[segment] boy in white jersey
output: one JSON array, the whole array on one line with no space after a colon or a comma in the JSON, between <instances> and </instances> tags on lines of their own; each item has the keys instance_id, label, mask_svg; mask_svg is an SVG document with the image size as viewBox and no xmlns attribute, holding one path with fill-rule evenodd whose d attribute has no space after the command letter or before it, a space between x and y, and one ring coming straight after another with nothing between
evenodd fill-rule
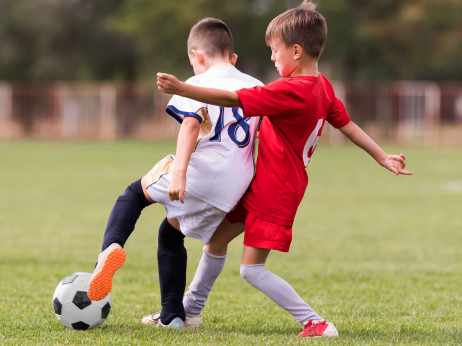
<instances>
[{"instance_id":1,"label":"boy in white jersey","mask_svg":"<svg viewBox=\"0 0 462 346\"><path fill-rule=\"evenodd\" d=\"M159 228L158 249L158 262L162 307L159 325L182 328L186 317L182 302L186 281L186 267L187 255L183 240L184 236L198 238L206 245L214 232L225 216L238 202L250 184L254 171L253 145L259 118L243 118L241 108L228 108L210 105L174 95L167 106L167 113L182 123L178 137L176 157L169 155L160 161L141 179L130 185L118 199L111 212L104 236L102 249L89 286L88 295L91 300L101 300L111 291L113 274L125 261L124 245L133 230L142 209L155 202L160 203L166 208L167 216ZM234 53L231 32L223 21L212 18L205 18L192 27L188 40L188 53L195 75L186 82L193 85L213 87L233 91L241 88L262 85L260 81L237 70L234 66L237 57Z\"/></svg>"}]
</instances>

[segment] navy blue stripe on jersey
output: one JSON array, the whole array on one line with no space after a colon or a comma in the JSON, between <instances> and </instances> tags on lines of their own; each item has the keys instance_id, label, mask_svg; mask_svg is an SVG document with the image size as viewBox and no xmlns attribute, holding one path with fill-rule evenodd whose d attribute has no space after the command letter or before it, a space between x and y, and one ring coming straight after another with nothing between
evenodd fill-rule
<instances>
[{"instance_id":1,"label":"navy blue stripe on jersey","mask_svg":"<svg viewBox=\"0 0 462 346\"><path fill-rule=\"evenodd\" d=\"M193 112L186 112L178 110L177 108L171 105L169 105L168 107L167 105L166 111L169 115L176 119L178 122L182 123L183 119L180 115L192 117L196 118L199 122L200 123L202 123L202 119L200 116Z\"/></svg>"}]
</instances>

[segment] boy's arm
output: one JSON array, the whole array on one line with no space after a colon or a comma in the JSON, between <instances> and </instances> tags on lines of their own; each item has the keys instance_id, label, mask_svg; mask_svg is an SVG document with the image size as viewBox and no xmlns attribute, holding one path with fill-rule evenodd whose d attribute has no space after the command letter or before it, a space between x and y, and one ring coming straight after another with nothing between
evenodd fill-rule
<instances>
[{"instance_id":1,"label":"boy's arm","mask_svg":"<svg viewBox=\"0 0 462 346\"><path fill-rule=\"evenodd\" d=\"M177 147L172 179L168 189L168 195L170 200L181 200L179 201L184 204L186 181L186 173L191 155L195 148L200 129L200 125L197 119L187 116L183 120L179 133L177 141Z\"/></svg>"},{"instance_id":2,"label":"boy's arm","mask_svg":"<svg viewBox=\"0 0 462 346\"><path fill-rule=\"evenodd\" d=\"M192 85L179 81L175 76L163 73L157 73L157 84L160 91L169 94L174 94L199 101L204 103L227 107L242 107L242 104L236 92L234 92L218 89L200 87Z\"/></svg>"},{"instance_id":3,"label":"boy's arm","mask_svg":"<svg viewBox=\"0 0 462 346\"><path fill-rule=\"evenodd\" d=\"M346 125L339 129L343 134L347 136L351 141L371 155L379 164L391 171L397 175L401 174L406 175L411 175L414 173L403 169L406 166L404 154L396 155L390 155L384 152L377 143L376 143L361 129L353 122L351 121Z\"/></svg>"}]
</instances>

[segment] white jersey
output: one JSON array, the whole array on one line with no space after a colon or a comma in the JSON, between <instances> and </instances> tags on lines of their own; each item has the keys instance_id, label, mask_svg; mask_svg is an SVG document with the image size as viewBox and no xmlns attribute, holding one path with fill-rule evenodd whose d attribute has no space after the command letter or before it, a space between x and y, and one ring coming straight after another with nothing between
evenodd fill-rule
<instances>
[{"instance_id":1,"label":"white jersey","mask_svg":"<svg viewBox=\"0 0 462 346\"><path fill-rule=\"evenodd\" d=\"M226 212L230 211L238 202L250 184L254 173L254 162L253 151L254 139L259 119L258 117L243 118L242 108L228 108L211 105L175 95L171 99L167 107L167 112L181 123L186 115L198 119L201 124L200 133L196 147L190 159L186 175L187 181L185 192ZM263 84L258 80L241 72L230 64L217 64L204 73L190 78L185 82L192 85L235 91L242 88L247 88Z\"/></svg>"}]
</instances>

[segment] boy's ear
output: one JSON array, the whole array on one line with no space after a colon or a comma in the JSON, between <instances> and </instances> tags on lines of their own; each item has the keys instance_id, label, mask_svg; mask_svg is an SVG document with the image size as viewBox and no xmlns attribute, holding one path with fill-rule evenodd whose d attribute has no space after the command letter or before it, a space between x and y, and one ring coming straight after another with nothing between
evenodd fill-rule
<instances>
[{"instance_id":1,"label":"boy's ear","mask_svg":"<svg viewBox=\"0 0 462 346\"><path fill-rule=\"evenodd\" d=\"M238 56L236 53L233 53L231 60L231 64L234 66L236 63Z\"/></svg>"},{"instance_id":2,"label":"boy's ear","mask_svg":"<svg viewBox=\"0 0 462 346\"><path fill-rule=\"evenodd\" d=\"M293 47L293 55L295 60L300 59L303 55L303 49L300 45L296 44Z\"/></svg>"},{"instance_id":3,"label":"boy's ear","mask_svg":"<svg viewBox=\"0 0 462 346\"><path fill-rule=\"evenodd\" d=\"M196 52L197 57L197 61L199 65L204 65L204 53L203 55L202 51L198 50Z\"/></svg>"},{"instance_id":4,"label":"boy's ear","mask_svg":"<svg viewBox=\"0 0 462 346\"><path fill-rule=\"evenodd\" d=\"M204 55L201 50L192 49L190 52L190 59L195 59L197 64L202 65L204 64Z\"/></svg>"}]
</instances>

